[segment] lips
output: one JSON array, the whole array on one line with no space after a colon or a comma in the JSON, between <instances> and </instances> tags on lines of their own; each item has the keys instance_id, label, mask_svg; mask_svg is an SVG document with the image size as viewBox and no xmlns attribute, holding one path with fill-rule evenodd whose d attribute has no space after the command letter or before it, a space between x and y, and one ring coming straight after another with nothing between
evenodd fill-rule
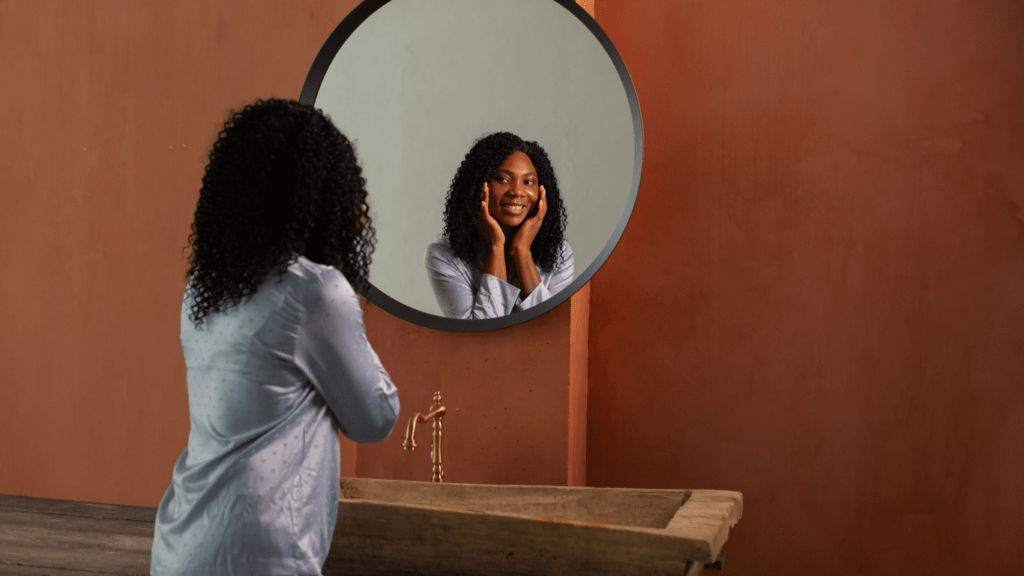
<instances>
[{"instance_id":1,"label":"lips","mask_svg":"<svg viewBox=\"0 0 1024 576\"><path fill-rule=\"evenodd\" d=\"M501 203L500 205L503 210L514 213L520 213L528 207L526 205L518 204L513 204Z\"/></svg>"}]
</instances>

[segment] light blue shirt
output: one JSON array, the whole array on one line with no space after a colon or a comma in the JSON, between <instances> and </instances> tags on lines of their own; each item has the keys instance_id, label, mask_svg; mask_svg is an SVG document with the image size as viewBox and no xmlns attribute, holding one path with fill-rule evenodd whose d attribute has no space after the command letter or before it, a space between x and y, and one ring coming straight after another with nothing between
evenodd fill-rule
<instances>
[{"instance_id":1,"label":"light blue shirt","mask_svg":"<svg viewBox=\"0 0 1024 576\"><path fill-rule=\"evenodd\" d=\"M425 262L429 279L437 301L444 315L449 318L472 319L481 319L507 316L514 311L527 309L548 299L569 285L574 280L574 264L572 252L567 241L563 241L558 259L550 273L539 270L540 284L525 298L521 298L521 288L514 266L507 282L483 271L485 266L483 253L479 251L475 266L469 266L452 252L446 239L428 245Z\"/></svg>"},{"instance_id":2,"label":"light blue shirt","mask_svg":"<svg viewBox=\"0 0 1024 576\"><path fill-rule=\"evenodd\" d=\"M281 279L271 276L251 298L238 306L206 317L203 326L197 330L188 318L192 301L187 290L181 313L181 339L186 365L191 428L187 447L175 464L171 483L160 504L156 520L151 565L152 575L320 575L330 546L337 515L340 467L338 430L354 441L373 444L387 438L399 414L398 392L366 338L358 297L340 271L298 256Z\"/></svg>"}]
</instances>

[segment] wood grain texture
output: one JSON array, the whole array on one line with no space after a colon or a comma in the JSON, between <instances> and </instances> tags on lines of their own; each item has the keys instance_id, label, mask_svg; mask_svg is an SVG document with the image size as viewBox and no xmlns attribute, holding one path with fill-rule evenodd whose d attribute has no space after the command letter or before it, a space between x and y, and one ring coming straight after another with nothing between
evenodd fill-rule
<instances>
[{"instance_id":1,"label":"wood grain texture","mask_svg":"<svg viewBox=\"0 0 1024 576\"><path fill-rule=\"evenodd\" d=\"M400 481L343 479L338 523L324 575L373 574L565 574L695 574L718 556L730 528L742 515L742 495L736 492L706 490L694 491L416 483ZM610 518L620 520L623 524L599 522Z\"/></svg>"},{"instance_id":2,"label":"wood grain texture","mask_svg":"<svg viewBox=\"0 0 1024 576\"><path fill-rule=\"evenodd\" d=\"M75 501L7 495L0 495L0 510L8 510L74 516L83 516L97 518L108 518L154 522L156 515L156 508Z\"/></svg>"},{"instance_id":3,"label":"wood grain texture","mask_svg":"<svg viewBox=\"0 0 1024 576\"><path fill-rule=\"evenodd\" d=\"M0 563L0 576L93 576L113 573L107 572L100 572L89 570L82 570L62 568L30 566Z\"/></svg>"},{"instance_id":4,"label":"wood grain texture","mask_svg":"<svg viewBox=\"0 0 1024 576\"><path fill-rule=\"evenodd\" d=\"M127 575L148 574L153 535L153 521L156 509L9 496L0 496L0 574L19 574L28 576L38 574L71 574L90 573Z\"/></svg>"},{"instance_id":5,"label":"wood grain texture","mask_svg":"<svg viewBox=\"0 0 1024 576\"><path fill-rule=\"evenodd\" d=\"M342 478L338 520L324 575L377 574L628 575L699 574L705 562L713 561L742 512L742 496L737 492L536 486L474 485ZM17 575L148 574L156 509L0 495L0 576Z\"/></svg>"},{"instance_id":6,"label":"wood grain texture","mask_svg":"<svg viewBox=\"0 0 1024 576\"><path fill-rule=\"evenodd\" d=\"M615 525L665 528L691 494L685 490L668 490L601 488L554 486L521 486L448 483L437 485L431 483L342 478L341 500L367 500L400 504L409 504L488 513L515 514Z\"/></svg>"},{"instance_id":7,"label":"wood grain texture","mask_svg":"<svg viewBox=\"0 0 1024 576\"><path fill-rule=\"evenodd\" d=\"M677 512L666 528L666 532L678 537L708 545L702 550L701 561L708 563L714 563L727 539L730 528L736 524L742 514L742 495L737 492L712 490L693 490L690 499Z\"/></svg>"}]
</instances>

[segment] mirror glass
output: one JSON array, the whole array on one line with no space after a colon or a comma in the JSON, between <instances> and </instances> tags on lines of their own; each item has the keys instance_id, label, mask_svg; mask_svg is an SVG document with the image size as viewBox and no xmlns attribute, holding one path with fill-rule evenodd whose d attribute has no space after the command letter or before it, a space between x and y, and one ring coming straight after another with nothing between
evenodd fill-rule
<instances>
[{"instance_id":1,"label":"mirror glass","mask_svg":"<svg viewBox=\"0 0 1024 576\"><path fill-rule=\"evenodd\" d=\"M611 252L622 233L636 197L642 161L642 127L635 92L620 57L597 23L581 8L569 0L368 0L356 8L337 28L319 54L307 78L301 100L322 109L353 143L363 171L377 240L370 270L371 290L365 296L376 305L411 322L434 328L462 331L487 330L511 325L536 317L564 301L590 279ZM441 238L446 195L456 172L475 141L489 133L507 131L543 147L552 163L567 215L566 236L574 257L574 281L540 304L498 319L464 320L443 317L424 266L427 246Z\"/></svg>"}]
</instances>

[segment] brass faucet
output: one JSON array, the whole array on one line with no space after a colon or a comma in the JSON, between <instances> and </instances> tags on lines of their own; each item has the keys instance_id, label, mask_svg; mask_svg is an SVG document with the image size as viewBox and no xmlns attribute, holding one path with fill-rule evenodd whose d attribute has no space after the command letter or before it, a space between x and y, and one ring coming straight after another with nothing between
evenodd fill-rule
<instances>
[{"instance_id":1,"label":"brass faucet","mask_svg":"<svg viewBox=\"0 0 1024 576\"><path fill-rule=\"evenodd\" d=\"M433 403L428 409L428 413L424 415L418 412L410 418L402 446L406 450L414 450L416 446L414 438L417 423L423 423L432 420L432 449L431 453L432 465L432 482L443 482L443 471L440 451L442 431L442 422L445 412L445 407L441 405L441 394L439 390L434 394Z\"/></svg>"}]
</instances>

